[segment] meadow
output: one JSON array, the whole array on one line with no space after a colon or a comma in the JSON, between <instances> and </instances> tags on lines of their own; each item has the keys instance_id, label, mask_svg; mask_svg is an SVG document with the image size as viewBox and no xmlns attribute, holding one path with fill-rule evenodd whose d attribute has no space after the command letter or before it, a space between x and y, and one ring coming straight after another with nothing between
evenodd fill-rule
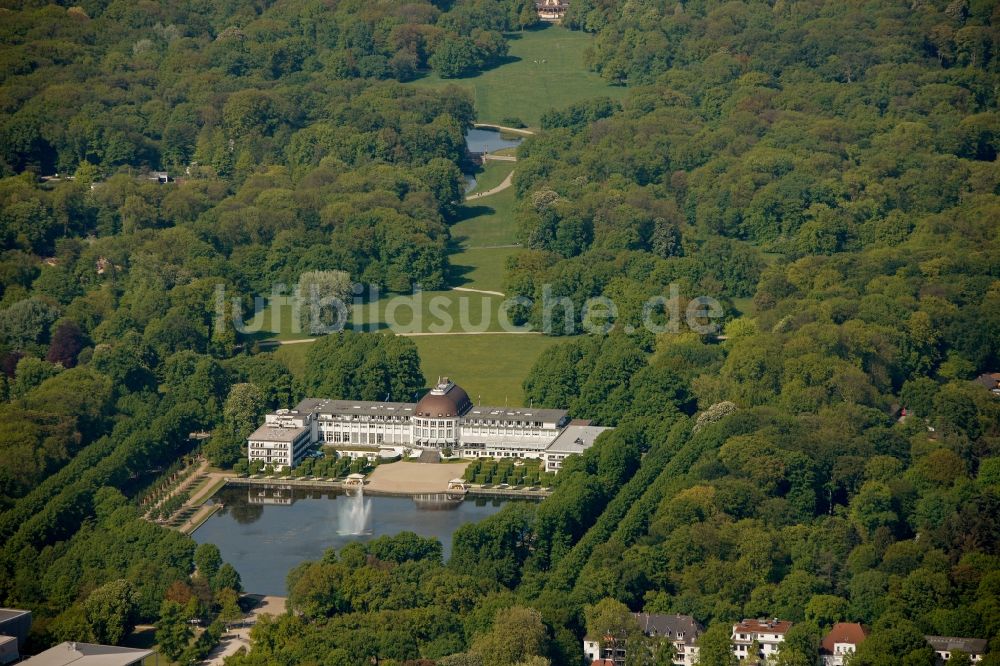
<instances>
[{"instance_id":1,"label":"meadow","mask_svg":"<svg viewBox=\"0 0 1000 666\"><path fill-rule=\"evenodd\" d=\"M557 343L571 339L531 334L525 335L485 334L481 335L460 335L418 336L411 338L418 348L423 373L429 385L440 376L447 376L466 389L473 401L484 404L517 406L523 404L522 383L528 371L542 353ZM274 352L275 356L287 365L293 374L300 378L304 375L306 355L310 345L305 343L279 346Z\"/></svg>"},{"instance_id":2,"label":"meadow","mask_svg":"<svg viewBox=\"0 0 1000 666\"><path fill-rule=\"evenodd\" d=\"M584 64L584 51L592 42L592 36L555 26L545 27L507 35L510 44L508 62L494 69L463 79L442 79L435 74L428 75L414 82L417 86L439 86L453 84L466 88L473 94L479 122L504 124L516 118L530 127L539 127L542 113L551 108L559 108L587 99L600 96L623 97L626 88L610 85L598 75L587 70Z\"/></svg>"},{"instance_id":3,"label":"meadow","mask_svg":"<svg viewBox=\"0 0 1000 666\"><path fill-rule=\"evenodd\" d=\"M473 194L490 189L500 184L515 167L515 163L500 161L488 161L475 175L477 183L475 188L467 194ZM513 149L501 149L495 153L500 155L502 151L510 151Z\"/></svg>"},{"instance_id":4,"label":"meadow","mask_svg":"<svg viewBox=\"0 0 1000 666\"><path fill-rule=\"evenodd\" d=\"M418 347L423 372L429 383L445 374L467 388L474 400L501 405L522 403L522 381L539 356L561 339L537 335L498 334L501 297L450 290L408 295L389 294L353 309L350 327L356 330L385 330L391 318L396 333L431 332L480 329L488 333L479 335L418 335L411 338ZM502 123L514 117L535 128L544 110L603 95L619 97L625 89L610 86L583 67L583 55L591 37L554 26L512 35L509 63L468 79L444 81L432 75L417 81L413 85L432 86L456 83L473 91L480 121ZM513 187L492 196L463 204L451 229L449 286L502 292L505 261L519 250L514 212L516 201ZM311 337L307 331L295 330L289 307L276 311L273 305L266 311L259 339L287 341ZM501 182L517 165L505 162L490 162L477 173L477 187L472 192L488 190ZM304 370L308 342L280 346L273 352L300 376Z\"/></svg>"}]
</instances>

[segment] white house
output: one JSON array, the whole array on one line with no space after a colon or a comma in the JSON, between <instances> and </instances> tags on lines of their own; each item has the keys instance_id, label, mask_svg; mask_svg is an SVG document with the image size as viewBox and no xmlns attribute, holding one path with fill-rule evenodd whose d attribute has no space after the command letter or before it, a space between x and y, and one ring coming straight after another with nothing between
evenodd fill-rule
<instances>
[{"instance_id":1,"label":"white house","mask_svg":"<svg viewBox=\"0 0 1000 666\"><path fill-rule=\"evenodd\" d=\"M599 435L610 428L589 425L587 421L574 420L570 422L546 448L543 456L545 471L556 473L561 469L564 459L570 455L579 454L592 446Z\"/></svg>"},{"instance_id":2,"label":"white house","mask_svg":"<svg viewBox=\"0 0 1000 666\"><path fill-rule=\"evenodd\" d=\"M820 650L820 660L821 666L842 666L856 650L858 645L867 638L867 630L858 623L837 622L822 640Z\"/></svg>"},{"instance_id":3,"label":"white house","mask_svg":"<svg viewBox=\"0 0 1000 666\"><path fill-rule=\"evenodd\" d=\"M265 423L252 433L248 438L248 458L250 462L260 460L266 465L272 465L276 469L287 467L291 468L298 464L315 441L315 420L312 414L300 412L296 410L280 410L267 415Z\"/></svg>"},{"instance_id":4,"label":"white house","mask_svg":"<svg viewBox=\"0 0 1000 666\"><path fill-rule=\"evenodd\" d=\"M705 629L693 618L687 615L665 614L635 613L636 621L644 634L649 637L669 640L674 646L673 664L677 666L692 666L697 663L698 649L695 643ZM608 638L586 636L583 642L584 653L589 662L610 661L617 666L621 666L625 663L626 651L624 644L612 645Z\"/></svg>"},{"instance_id":5,"label":"white house","mask_svg":"<svg viewBox=\"0 0 1000 666\"><path fill-rule=\"evenodd\" d=\"M340 454L352 457L402 456L407 450L448 450L461 457L531 458L544 460L546 471L558 471L565 456L585 451L606 428L591 426L585 421L569 421L567 410L538 408L477 406L473 404L466 391L445 377L417 403L320 399L304 399L293 410L283 410L267 415L265 424L248 438L249 461L262 460L267 464L295 467L310 447L320 443L336 447Z\"/></svg>"},{"instance_id":6,"label":"white house","mask_svg":"<svg viewBox=\"0 0 1000 666\"><path fill-rule=\"evenodd\" d=\"M934 650L939 664L944 664L950 660L952 652L960 651L969 655L971 663L981 662L987 650L988 641L984 639L941 636L929 636L924 637Z\"/></svg>"},{"instance_id":7,"label":"white house","mask_svg":"<svg viewBox=\"0 0 1000 666\"><path fill-rule=\"evenodd\" d=\"M790 621L781 621L775 618L771 620L765 619L745 619L733 626L731 639L734 653L740 661L752 656L771 661L775 659L780 645L784 640L785 634L792 625ZM752 646L756 643L758 647L757 654L752 655Z\"/></svg>"}]
</instances>

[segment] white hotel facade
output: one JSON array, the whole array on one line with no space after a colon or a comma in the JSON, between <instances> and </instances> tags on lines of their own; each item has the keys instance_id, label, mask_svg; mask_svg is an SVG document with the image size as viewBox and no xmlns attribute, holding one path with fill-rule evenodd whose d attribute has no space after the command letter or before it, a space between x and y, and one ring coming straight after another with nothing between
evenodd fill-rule
<instances>
[{"instance_id":1,"label":"white hotel facade","mask_svg":"<svg viewBox=\"0 0 1000 666\"><path fill-rule=\"evenodd\" d=\"M295 467L312 447L318 444L333 445L342 455L375 457L402 455L407 451L450 449L454 455L465 457L522 458L543 459L545 471L557 472L566 456L588 449L600 433L608 429L570 420L566 410L475 406L462 388L445 378L416 403L314 399L305 399L294 408L268 414L264 424L248 438L248 457L251 462L260 460L275 467Z\"/></svg>"}]
</instances>

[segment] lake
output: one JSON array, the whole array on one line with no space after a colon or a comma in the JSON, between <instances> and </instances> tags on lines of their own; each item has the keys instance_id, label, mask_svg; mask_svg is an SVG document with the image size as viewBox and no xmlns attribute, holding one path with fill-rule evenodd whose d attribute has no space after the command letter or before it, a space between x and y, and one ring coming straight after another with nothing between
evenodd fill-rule
<instances>
[{"instance_id":1,"label":"lake","mask_svg":"<svg viewBox=\"0 0 1000 666\"><path fill-rule=\"evenodd\" d=\"M472 128L466 131L465 139L468 150L473 153L493 152L505 148L517 147L524 140L521 138L503 139L499 130ZM465 193L467 194L476 188L477 182L475 174L471 173L464 173L465 185Z\"/></svg>"},{"instance_id":2,"label":"lake","mask_svg":"<svg viewBox=\"0 0 1000 666\"><path fill-rule=\"evenodd\" d=\"M517 147L522 142L523 138L506 139L501 137L501 133L497 130L488 129L472 128L467 131L465 137L468 150L473 153L492 152L505 148Z\"/></svg>"},{"instance_id":3,"label":"lake","mask_svg":"<svg viewBox=\"0 0 1000 666\"><path fill-rule=\"evenodd\" d=\"M365 512L360 513L357 498L346 496L339 490L311 490L253 486L226 486L218 492L212 501L222 502L224 506L191 535L197 543L216 543L225 561L233 565L241 576L244 588L250 593L283 596L287 594L285 580L288 572L303 561L319 559L330 547L338 549L355 540L367 541L381 536L411 531L425 537L433 537L442 542L445 559L450 558L452 533L463 524L481 520L499 511L505 500L468 498L458 503L419 505L410 497L365 496L364 500Z\"/></svg>"}]
</instances>

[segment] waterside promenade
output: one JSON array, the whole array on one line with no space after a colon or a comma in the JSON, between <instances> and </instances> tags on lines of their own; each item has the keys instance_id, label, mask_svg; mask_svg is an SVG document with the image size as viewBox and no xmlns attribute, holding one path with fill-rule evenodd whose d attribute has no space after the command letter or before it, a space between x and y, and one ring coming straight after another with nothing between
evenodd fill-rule
<instances>
[{"instance_id":1,"label":"waterside promenade","mask_svg":"<svg viewBox=\"0 0 1000 666\"><path fill-rule=\"evenodd\" d=\"M450 480L461 477L467 464L436 464L401 462L377 467L365 481L364 490L367 495L409 496L433 493L457 493L449 488ZM291 477L254 475L250 477L226 477L227 484L238 485L285 486L289 488L350 489L345 480L320 477ZM551 488L539 487L467 484L465 494L479 496L542 498L551 494Z\"/></svg>"}]
</instances>

